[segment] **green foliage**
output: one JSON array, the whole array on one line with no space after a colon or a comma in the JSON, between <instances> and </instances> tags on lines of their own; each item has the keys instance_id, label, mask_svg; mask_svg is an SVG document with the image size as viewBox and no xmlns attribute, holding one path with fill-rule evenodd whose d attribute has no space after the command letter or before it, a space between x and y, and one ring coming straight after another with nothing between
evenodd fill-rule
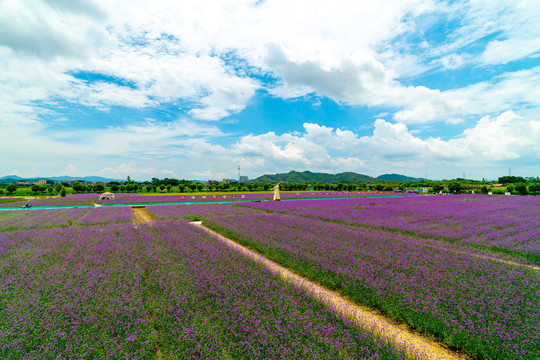
<instances>
[{"instance_id":1,"label":"green foliage","mask_svg":"<svg viewBox=\"0 0 540 360\"><path fill-rule=\"evenodd\" d=\"M74 192L76 193L85 191L87 189L79 182L75 182L72 186Z\"/></svg>"},{"instance_id":2,"label":"green foliage","mask_svg":"<svg viewBox=\"0 0 540 360\"><path fill-rule=\"evenodd\" d=\"M17 190L17 186L14 184L11 184L7 185L6 189L8 193L9 194L11 195L12 194Z\"/></svg>"},{"instance_id":3,"label":"green foliage","mask_svg":"<svg viewBox=\"0 0 540 360\"><path fill-rule=\"evenodd\" d=\"M481 189L481 193L484 194L488 194L489 190L488 190L487 186L484 185Z\"/></svg>"},{"instance_id":4,"label":"green foliage","mask_svg":"<svg viewBox=\"0 0 540 360\"><path fill-rule=\"evenodd\" d=\"M499 177L498 182L504 184L510 184L522 182L526 182L526 181L523 177L517 176L502 176L504 177Z\"/></svg>"},{"instance_id":5,"label":"green foliage","mask_svg":"<svg viewBox=\"0 0 540 360\"><path fill-rule=\"evenodd\" d=\"M104 185L100 184L95 184L94 187L94 191L98 192L100 193L104 191L105 189Z\"/></svg>"},{"instance_id":6,"label":"green foliage","mask_svg":"<svg viewBox=\"0 0 540 360\"><path fill-rule=\"evenodd\" d=\"M61 197L65 197L66 195L66 190L63 186L60 193L61 195Z\"/></svg>"},{"instance_id":7,"label":"green foliage","mask_svg":"<svg viewBox=\"0 0 540 360\"><path fill-rule=\"evenodd\" d=\"M526 184L522 182L518 183L517 182L514 186L516 191L521 195L526 195L528 193Z\"/></svg>"},{"instance_id":8,"label":"green foliage","mask_svg":"<svg viewBox=\"0 0 540 360\"><path fill-rule=\"evenodd\" d=\"M540 191L540 183L534 183L530 185L529 186L528 190L535 195L537 195Z\"/></svg>"},{"instance_id":9,"label":"green foliage","mask_svg":"<svg viewBox=\"0 0 540 360\"><path fill-rule=\"evenodd\" d=\"M433 187L433 191L434 193L438 193L443 190L443 186L439 184L434 184Z\"/></svg>"},{"instance_id":10,"label":"green foliage","mask_svg":"<svg viewBox=\"0 0 540 360\"><path fill-rule=\"evenodd\" d=\"M456 181L453 181L449 183L448 188L451 193L454 193L459 194L462 188L462 186L460 182Z\"/></svg>"}]
</instances>

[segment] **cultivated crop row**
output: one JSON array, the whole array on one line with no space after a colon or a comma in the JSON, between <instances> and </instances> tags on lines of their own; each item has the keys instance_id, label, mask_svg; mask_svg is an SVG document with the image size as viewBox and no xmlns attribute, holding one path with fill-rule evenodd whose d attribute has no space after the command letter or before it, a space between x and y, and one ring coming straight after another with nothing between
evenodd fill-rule
<instances>
[{"instance_id":1,"label":"cultivated crop row","mask_svg":"<svg viewBox=\"0 0 540 360\"><path fill-rule=\"evenodd\" d=\"M298 273L326 286L337 290L358 303L378 309L388 315L440 340L451 346L481 358L529 359L540 358L540 279L534 270L509 265L453 251L451 245L435 247L433 241L371 228L361 228L309 218L278 213L238 215L210 217L207 224Z\"/></svg>"},{"instance_id":2,"label":"cultivated crop row","mask_svg":"<svg viewBox=\"0 0 540 360\"><path fill-rule=\"evenodd\" d=\"M404 358L402 354L357 329L351 324L338 318L303 292L294 288L212 238L199 232L183 222L155 222L152 227L119 224L6 232L0 234L0 358L7 359L81 358L89 359L106 358L153 359L163 357L203 359L252 359L275 358L313 359Z\"/></svg>"},{"instance_id":3,"label":"cultivated crop row","mask_svg":"<svg viewBox=\"0 0 540 360\"><path fill-rule=\"evenodd\" d=\"M305 201L301 202L249 204L249 206L268 210L284 212L363 226L396 230L439 239L445 239L451 242L469 245L481 249L487 249L519 256L540 265L540 200L535 197L515 197L462 195L460 196L437 196L406 198L366 198L320 201Z\"/></svg>"},{"instance_id":4,"label":"cultivated crop row","mask_svg":"<svg viewBox=\"0 0 540 360\"><path fill-rule=\"evenodd\" d=\"M102 207L94 208L90 207L88 208L56 209L17 210L3 211L0 212L0 231L9 231L25 229L63 227L74 225L90 225L132 222L132 213L131 208L127 207L107 208Z\"/></svg>"}]
</instances>

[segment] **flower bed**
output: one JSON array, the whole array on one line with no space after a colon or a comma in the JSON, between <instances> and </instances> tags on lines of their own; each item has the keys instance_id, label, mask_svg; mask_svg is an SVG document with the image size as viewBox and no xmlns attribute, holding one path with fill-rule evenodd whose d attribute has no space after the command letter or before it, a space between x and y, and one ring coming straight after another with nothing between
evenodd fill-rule
<instances>
[{"instance_id":1,"label":"flower bed","mask_svg":"<svg viewBox=\"0 0 540 360\"><path fill-rule=\"evenodd\" d=\"M540 265L540 197L512 197L457 195L457 196L435 196L408 198L367 198L294 202L250 204L248 206L266 210L286 212L312 217L358 225L403 231L426 237L431 237L469 245L482 249L489 249L522 257Z\"/></svg>"},{"instance_id":2,"label":"flower bed","mask_svg":"<svg viewBox=\"0 0 540 360\"><path fill-rule=\"evenodd\" d=\"M380 310L392 317L474 356L482 358L540 358L540 351L537 345L539 340L540 282L534 270L511 266L471 255L452 251L451 244L446 243L449 249L432 247L429 239L421 239L381 230L354 227L315 219L276 213L264 214L218 216L207 219L209 225L294 271L326 286L338 290L353 300Z\"/></svg>"},{"instance_id":3,"label":"flower bed","mask_svg":"<svg viewBox=\"0 0 540 360\"><path fill-rule=\"evenodd\" d=\"M219 242L180 222L157 222L152 227L115 224L111 225L33 230L0 233L0 290L2 301L0 309L0 354L2 358L42 359L47 358L128 358L151 359L164 357L202 359L322 358L356 359L360 358L405 359L404 355L337 317L303 292L294 288Z\"/></svg>"}]
</instances>

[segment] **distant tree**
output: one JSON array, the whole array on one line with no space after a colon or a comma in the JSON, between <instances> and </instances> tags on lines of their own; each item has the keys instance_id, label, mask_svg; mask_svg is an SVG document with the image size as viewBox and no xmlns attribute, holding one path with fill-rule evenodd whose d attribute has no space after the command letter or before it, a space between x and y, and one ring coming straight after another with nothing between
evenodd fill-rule
<instances>
[{"instance_id":1,"label":"distant tree","mask_svg":"<svg viewBox=\"0 0 540 360\"><path fill-rule=\"evenodd\" d=\"M83 185L79 182L75 182L72 187L74 192L76 192L76 193L84 191L85 189L84 185Z\"/></svg>"},{"instance_id":2,"label":"distant tree","mask_svg":"<svg viewBox=\"0 0 540 360\"><path fill-rule=\"evenodd\" d=\"M439 184L434 184L432 188L434 193L439 193L442 189L443 191L443 186L442 186Z\"/></svg>"},{"instance_id":3,"label":"distant tree","mask_svg":"<svg viewBox=\"0 0 540 360\"><path fill-rule=\"evenodd\" d=\"M534 183L530 185L529 184L528 190L535 195L537 195L540 191L540 183Z\"/></svg>"},{"instance_id":4,"label":"distant tree","mask_svg":"<svg viewBox=\"0 0 540 360\"><path fill-rule=\"evenodd\" d=\"M4 190L2 189L0 189L0 195L3 195L4 194Z\"/></svg>"},{"instance_id":5,"label":"distant tree","mask_svg":"<svg viewBox=\"0 0 540 360\"><path fill-rule=\"evenodd\" d=\"M515 190L519 192L520 195L525 195L529 192L527 192L527 187L525 183L521 182L519 183L517 183L513 186L515 186Z\"/></svg>"},{"instance_id":6,"label":"distant tree","mask_svg":"<svg viewBox=\"0 0 540 360\"><path fill-rule=\"evenodd\" d=\"M125 184L126 191L130 193L134 192L138 189L138 185L136 183L132 182Z\"/></svg>"},{"instance_id":7,"label":"distant tree","mask_svg":"<svg viewBox=\"0 0 540 360\"><path fill-rule=\"evenodd\" d=\"M515 189L514 185L508 185L506 188L507 192L511 192L510 193L514 191Z\"/></svg>"},{"instance_id":8,"label":"distant tree","mask_svg":"<svg viewBox=\"0 0 540 360\"><path fill-rule=\"evenodd\" d=\"M53 188L55 187L49 186L51 187L47 187L47 192L51 194L55 189Z\"/></svg>"},{"instance_id":9,"label":"distant tree","mask_svg":"<svg viewBox=\"0 0 540 360\"><path fill-rule=\"evenodd\" d=\"M9 184L8 186L7 184L6 190L10 195L14 193L17 189L17 186L14 184Z\"/></svg>"},{"instance_id":10,"label":"distant tree","mask_svg":"<svg viewBox=\"0 0 540 360\"><path fill-rule=\"evenodd\" d=\"M100 184L96 184L95 186L94 184L94 191L98 192L100 193L104 191L105 189L104 185Z\"/></svg>"},{"instance_id":11,"label":"distant tree","mask_svg":"<svg viewBox=\"0 0 540 360\"><path fill-rule=\"evenodd\" d=\"M120 185L120 189L119 187L120 192L125 192L126 190L126 186L124 185Z\"/></svg>"},{"instance_id":12,"label":"distant tree","mask_svg":"<svg viewBox=\"0 0 540 360\"><path fill-rule=\"evenodd\" d=\"M165 189L166 188L165 185L160 185L159 188L162 193Z\"/></svg>"},{"instance_id":13,"label":"distant tree","mask_svg":"<svg viewBox=\"0 0 540 360\"><path fill-rule=\"evenodd\" d=\"M65 197L66 195L66 190L63 186L61 189L60 195L61 193L61 197Z\"/></svg>"},{"instance_id":14,"label":"distant tree","mask_svg":"<svg viewBox=\"0 0 540 360\"><path fill-rule=\"evenodd\" d=\"M117 192L119 190L119 186L117 184L113 184L114 185L111 185L110 189L112 190L110 191Z\"/></svg>"},{"instance_id":15,"label":"distant tree","mask_svg":"<svg viewBox=\"0 0 540 360\"><path fill-rule=\"evenodd\" d=\"M39 185L35 184L31 186L31 190L33 194L37 194L40 190L40 189Z\"/></svg>"},{"instance_id":16,"label":"distant tree","mask_svg":"<svg viewBox=\"0 0 540 360\"><path fill-rule=\"evenodd\" d=\"M521 182L526 182L526 181L523 177L519 176L502 176L504 177L499 177L498 182L500 183L507 184L511 184Z\"/></svg>"},{"instance_id":17,"label":"distant tree","mask_svg":"<svg viewBox=\"0 0 540 360\"><path fill-rule=\"evenodd\" d=\"M197 191L200 192L201 192L204 186L204 185L199 183L199 184L196 185Z\"/></svg>"},{"instance_id":18,"label":"distant tree","mask_svg":"<svg viewBox=\"0 0 540 360\"><path fill-rule=\"evenodd\" d=\"M170 192L172 187L170 184L166 186L167 193L168 192Z\"/></svg>"},{"instance_id":19,"label":"distant tree","mask_svg":"<svg viewBox=\"0 0 540 360\"><path fill-rule=\"evenodd\" d=\"M457 181L453 181L448 184L448 188L451 193L454 193L459 194L462 188L461 183Z\"/></svg>"},{"instance_id":20,"label":"distant tree","mask_svg":"<svg viewBox=\"0 0 540 360\"><path fill-rule=\"evenodd\" d=\"M54 189L57 191L55 192L60 192L62 188L62 184L56 184L54 187Z\"/></svg>"},{"instance_id":21,"label":"distant tree","mask_svg":"<svg viewBox=\"0 0 540 360\"><path fill-rule=\"evenodd\" d=\"M484 185L481 189L482 190L480 190L482 194L488 194L489 190L488 190L487 186Z\"/></svg>"}]
</instances>

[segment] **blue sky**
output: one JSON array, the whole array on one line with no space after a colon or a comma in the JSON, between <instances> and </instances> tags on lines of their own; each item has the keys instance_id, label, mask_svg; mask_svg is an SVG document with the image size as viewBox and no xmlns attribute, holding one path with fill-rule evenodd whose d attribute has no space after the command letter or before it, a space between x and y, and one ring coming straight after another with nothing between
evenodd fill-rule
<instances>
[{"instance_id":1,"label":"blue sky","mask_svg":"<svg viewBox=\"0 0 540 360\"><path fill-rule=\"evenodd\" d=\"M97 175L140 180L168 177L192 179L236 178L239 164L242 174L254 178L263 174L299 170L327 172L353 171L373 176L394 173L438 179L462 177L495 179L502 175L540 176L540 59L540 3L536 1L474 1L392 0L381 2L351 0L325 1L161 1L157 4L144 1L1 0L0 9L0 175L16 174L20 176Z\"/></svg>"}]
</instances>

